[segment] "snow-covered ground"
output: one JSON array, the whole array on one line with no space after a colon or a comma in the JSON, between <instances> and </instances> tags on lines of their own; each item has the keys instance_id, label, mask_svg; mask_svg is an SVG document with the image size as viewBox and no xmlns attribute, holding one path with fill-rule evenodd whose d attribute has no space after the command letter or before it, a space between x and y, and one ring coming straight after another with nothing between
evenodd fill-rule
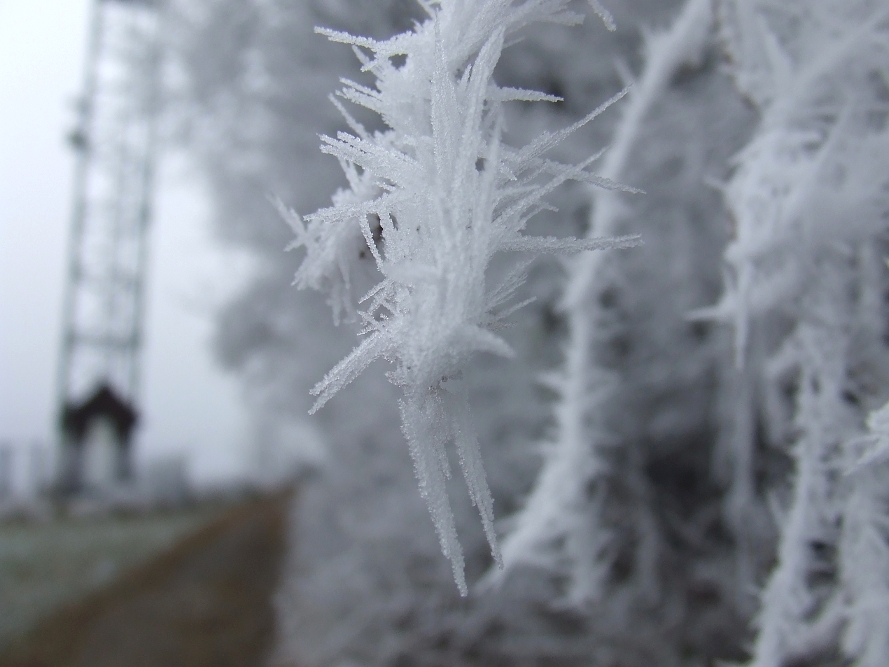
<instances>
[{"instance_id":1,"label":"snow-covered ground","mask_svg":"<svg viewBox=\"0 0 889 667\"><path fill-rule=\"evenodd\" d=\"M192 508L130 516L102 515L81 518L37 519L0 522L0 646L24 631L37 620L61 605L72 602L108 583L122 573L146 561L219 513L219 505L200 505Z\"/></svg>"}]
</instances>

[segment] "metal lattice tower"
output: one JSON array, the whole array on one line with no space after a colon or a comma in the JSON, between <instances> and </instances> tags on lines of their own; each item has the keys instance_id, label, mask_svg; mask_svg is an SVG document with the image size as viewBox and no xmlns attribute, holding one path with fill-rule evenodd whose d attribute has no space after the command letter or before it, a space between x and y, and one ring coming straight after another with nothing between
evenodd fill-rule
<instances>
[{"instance_id":1,"label":"metal lattice tower","mask_svg":"<svg viewBox=\"0 0 889 667\"><path fill-rule=\"evenodd\" d=\"M67 415L103 386L135 413L138 398L148 234L152 215L152 197L159 99L161 0L93 0L82 96L78 105L78 123L69 140L77 153L63 316L63 336L59 358L57 397L62 436L62 467L70 467L71 431L66 426ZM79 475L69 470L60 475Z\"/></svg>"}]
</instances>

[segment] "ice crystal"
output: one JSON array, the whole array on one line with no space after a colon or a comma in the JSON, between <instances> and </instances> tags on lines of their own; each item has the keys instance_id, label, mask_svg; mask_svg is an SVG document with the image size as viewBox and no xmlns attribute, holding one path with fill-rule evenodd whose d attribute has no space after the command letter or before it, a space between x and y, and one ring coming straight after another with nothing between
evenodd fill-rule
<instances>
[{"instance_id":1,"label":"ice crystal","mask_svg":"<svg viewBox=\"0 0 889 667\"><path fill-rule=\"evenodd\" d=\"M400 403L403 432L407 440L421 491L432 516L443 553L450 559L460 594L467 594L462 553L446 488L450 467L446 446L453 441L473 503L478 509L496 564L501 561L493 524L493 506L465 391L454 383L472 356L482 351L510 358L514 352L492 329L519 306L514 295L524 279L523 265L495 286L489 285L488 267L493 255L503 252L558 253L626 247L637 242L636 237L579 239L529 236L522 234L529 219L549 206L543 199L569 179L605 188L631 190L587 170L601 152L578 164L562 164L546 156L548 151L588 123L627 92L620 93L565 130L543 134L521 149L503 143L503 102L559 100L536 91L497 87L492 74L508 38L535 21L576 25L583 17L567 9L568 0L444 0L420 2L429 18L413 30L382 41L319 29L331 40L352 45L365 70L377 78L375 88L345 79L339 97L379 114L389 129L370 133L335 100L353 132L322 137L322 150L339 159L350 186L335 195L333 205L303 218L281 207L297 238L291 247L305 247L307 254L295 277L297 286L328 290L335 316L356 316L362 320L364 340L313 388L316 411L378 358L394 365L387 377L404 391ZM370 255L379 271L380 281L355 304L353 279ZM596 1L593 8L608 24L611 18Z\"/></svg>"}]
</instances>

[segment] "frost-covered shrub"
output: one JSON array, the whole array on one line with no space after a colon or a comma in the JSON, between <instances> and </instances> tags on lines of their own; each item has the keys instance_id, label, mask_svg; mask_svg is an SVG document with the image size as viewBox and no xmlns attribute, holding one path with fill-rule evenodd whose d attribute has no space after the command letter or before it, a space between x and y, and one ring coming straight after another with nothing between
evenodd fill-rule
<instances>
[{"instance_id":1,"label":"frost-covered shrub","mask_svg":"<svg viewBox=\"0 0 889 667\"><path fill-rule=\"evenodd\" d=\"M734 323L737 364L754 368L751 381L761 393L762 420L771 445L786 448L793 460L793 478L782 514L776 564L763 591L753 663L757 667L778 667L794 660L827 654L843 632L842 650L860 666L889 662L889 618L884 612L886 534L881 527L889 517L878 487L887 480L879 466L845 475L850 444L860 434L867 411L881 404L888 390L885 296L888 278L879 256L884 253L889 209L889 15L883 2L780 2L738 0L722 2L722 26L739 86L759 108L762 118L754 138L735 160L735 171L724 190L734 221L734 238L726 249L727 287L714 315ZM751 430L746 446L749 453L755 446Z\"/></svg>"},{"instance_id":2,"label":"frost-covered shrub","mask_svg":"<svg viewBox=\"0 0 889 667\"><path fill-rule=\"evenodd\" d=\"M239 373L263 428L281 438L309 407L308 388L354 345L352 317L386 351L398 388L373 364L312 418L323 438L325 456L295 502L277 603L279 635L274 664L461 665L707 665L718 659L744 661L753 645L757 664L884 665L886 661L885 414L874 411L887 400L885 194L885 30L879 2L824 0L690 2L681 14L666 0L625 0L611 4L618 30L609 34L598 20L576 28L540 22L507 38L491 82L565 98L563 103L501 103L486 85L483 104L459 108L484 138L475 157L452 161L474 198L445 197L443 211L476 209L482 195L511 187L490 159L498 136L501 166L544 133L556 135L632 82L628 97L540 158L575 165L610 143L596 172L647 191L644 197L566 182L546 197L558 207L528 220L526 234L585 237L642 233L647 243L628 252L584 253L532 263L510 304L538 299L508 317L515 326L493 332L516 353L510 363L465 344L438 369L450 325L491 326L490 289L531 253L496 252L492 229L422 224L423 238L404 200L433 201L454 184L437 177L432 91L448 81L454 97L480 92L492 24L461 17L447 30L478 32L463 61L474 66L438 79L429 12L409 0L186 0L196 19L190 53L193 95L202 110L191 128L204 153L223 234L262 255L254 281L222 314L217 342L224 362ZM499 585L458 597L436 533L421 502L400 425L398 400L432 401L469 405L504 539L505 577L491 567L490 547L461 479L445 480L470 582L490 569ZM334 206L306 221L304 241L317 244L299 277L326 290L342 326L332 328L323 296L290 288L294 257L280 252L286 232L265 197L269 190L302 211L320 206L338 185ZM358 47L369 67L347 94L377 106L400 100L385 116L347 103L353 127L348 135L325 97L354 67L350 50L311 34L313 24L375 38ZM416 270L418 265L442 267L452 251L473 265L457 275ZM770 574L776 550L779 559L761 601L759 638L745 630L759 603L754 591ZM428 380L464 373L437 386L404 372L410 359L422 358ZM448 305L430 316L419 309L421 292ZM343 162L317 152L318 131ZM403 271L389 265L410 256L423 258ZM705 314L700 308L715 301L727 272L723 301ZM440 53L458 43L439 30ZM465 298L457 316L447 293ZM443 419L439 442L457 429ZM433 324L432 337L407 335ZM703 315L736 325L716 328Z\"/></svg>"},{"instance_id":3,"label":"frost-covered shrub","mask_svg":"<svg viewBox=\"0 0 889 667\"><path fill-rule=\"evenodd\" d=\"M840 580L844 589L845 625L841 643L844 654L855 659L855 664L861 667L874 667L885 663L889 656L889 579L889 470L887 463L889 435L889 404L870 414L867 421L868 435L847 444L850 448L847 472L851 487L843 509L843 527L839 550L840 560Z\"/></svg>"},{"instance_id":4,"label":"frost-covered shrub","mask_svg":"<svg viewBox=\"0 0 889 667\"><path fill-rule=\"evenodd\" d=\"M363 256L372 255L382 278L358 300L369 304L358 313L364 324L364 341L314 387L316 411L378 358L391 361L390 382L402 388L401 419L422 494L428 504L444 554L450 559L459 589L465 596L464 561L445 484L451 472L445 445L454 442L472 502L478 509L496 564L501 560L493 523L493 505L465 390L458 385L465 367L479 351L512 358L514 351L493 330L528 301L515 303L515 291L524 281L528 263L521 262L499 279L489 270L492 259L500 252L575 252L633 245L635 237L578 239L523 235L530 218L549 207L543 198L569 179L618 190L618 184L586 170L602 152L572 166L548 158L546 153L597 116L622 95L610 99L577 123L557 133L544 133L520 149L503 143L503 102L556 102L560 99L540 92L498 87L492 77L506 40L533 22L576 24L582 17L567 10L567 0L545 0L468 2L443 0L422 5L430 17L412 31L381 41L324 30L331 39L354 45L365 69L376 77L375 89L347 80L339 96L379 114L389 129L370 133L338 104L354 133L323 138L325 151L339 158L350 185L335 196L334 205L305 219L281 207L297 236L291 247L305 247L307 254L296 276L296 285L329 291L335 316L355 314L355 271ZM607 23L611 18L594 3Z\"/></svg>"},{"instance_id":5,"label":"frost-covered shrub","mask_svg":"<svg viewBox=\"0 0 889 667\"><path fill-rule=\"evenodd\" d=\"M570 325L563 372L551 382L560 399L555 407L556 431L536 485L521 512L511 519L513 525L503 549L507 565L533 564L564 573L570 580L568 599L577 604L601 596L615 552L608 544L608 529L600 522L608 475L625 476L627 469L609 470L608 449L615 447L615 433L609 433L608 404L620 391L617 368L602 356L609 354L590 345L607 325L607 311L614 307L617 289L634 290L635 285L616 286L615 263L599 255L584 255L571 266L563 307ZM613 179L625 179L634 152L639 151L647 119L680 69L700 67L710 41L712 18L709 0L690 2L668 31L648 36L645 46L645 70L631 92L611 148L603 163L603 174ZM595 193L588 235L613 235L626 226L631 206L616 193ZM656 530L644 511L634 518L638 531L637 553L641 559L651 558L656 550ZM652 593L657 586L652 562L638 584ZM655 243L655 254L662 249Z\"/></svg>"}]
</instances>

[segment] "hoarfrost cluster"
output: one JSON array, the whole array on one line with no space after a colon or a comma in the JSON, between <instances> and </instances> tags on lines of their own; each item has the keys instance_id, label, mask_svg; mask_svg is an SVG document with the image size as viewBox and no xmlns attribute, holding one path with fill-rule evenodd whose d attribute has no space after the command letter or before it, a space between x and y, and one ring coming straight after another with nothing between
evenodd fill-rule
<instances>
[{"instance_id":1,"label":"hoarfrost cluster","mask_svg":"<svg viewBox=\"0 0 889 667\"><path fill-rule=\"evenodd\" d=\"M522 284L528 264L524 261L493 285L487 268L497 252L577 252L635 245L637 236L580 239L523 235L528 219L549 207L544 198L569 179L607 188L634 191L587 170L603 153L597 152L578 165L563 164L547 157L547 153L623 96L620 92L567 129L542 135L521 149L503 143L503 102L559 102L559 98L535 91L498 87L492 77L506 40L531 23L548 22L571 25L582 20L560 0L464 2L444 1L423 5L430 18L411 31L382 42L322 29L330 39L353 45L365 71L376 76L375 90L347 79L339 96L379 114L390 130L370 133L334 100L354 132L323 138L323 151L339 158L351 187L336 194L334 205L303 219L282 208L297 237L291 247L305 247L308 252L296 276L296 285L329 291L335 314L353 314L353 267L366 252L372 254L382 279L361 298L364 341L315 386L313 413L378 358L396 364L388 379L402 388L401 417L421 491L430 509L444 554L451 560L458 587L466 595L463 558L444 481L451 475L446 445L453 440L473 504L477 507L496 563L502 566L493 523L493 506L465 391L451 388L472 356L480 351L512 358L514 350L492 331L527 301L515 303L515 290Z\"/></svg>"}]
</instances>

